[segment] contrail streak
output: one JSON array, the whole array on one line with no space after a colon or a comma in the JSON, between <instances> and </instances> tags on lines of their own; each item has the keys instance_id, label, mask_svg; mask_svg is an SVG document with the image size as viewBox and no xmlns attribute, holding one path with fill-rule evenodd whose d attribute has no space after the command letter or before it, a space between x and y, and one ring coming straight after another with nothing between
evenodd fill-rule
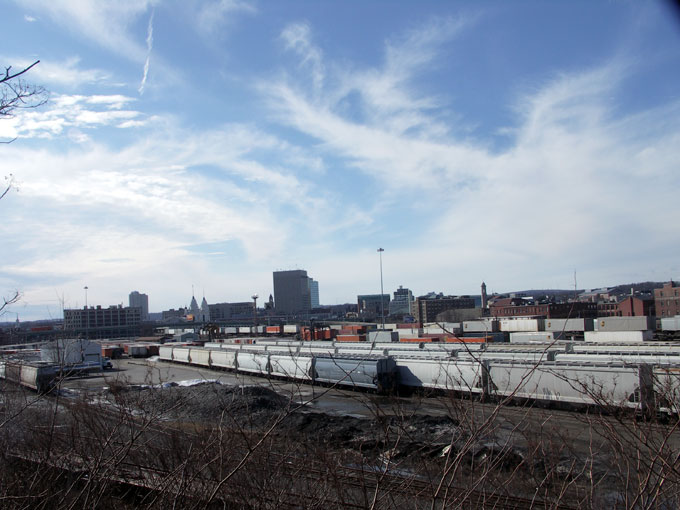
<instances>
[{"instance_id":1,"label":"contrail streak","mask_svg":"<svg viewBox=\"0 0 680 510\"><path fill-rule=\"evenodd\" d=\"M138 90L140 95L143 95L148 73L150 61L150 58L153 46L153 27L154 11L152 10L148 25L146 43L147 41L147 55L144 67L143 75L142 80L140 86Z\"/></svg>"}]
</instances>

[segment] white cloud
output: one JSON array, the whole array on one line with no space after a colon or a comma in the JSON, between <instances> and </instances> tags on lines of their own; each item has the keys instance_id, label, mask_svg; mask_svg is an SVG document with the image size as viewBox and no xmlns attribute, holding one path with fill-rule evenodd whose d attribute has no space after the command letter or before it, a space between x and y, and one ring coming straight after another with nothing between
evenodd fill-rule
<instances>
[{"instance_id":1,"label":"white cloud","mask_svg":"<svg viewBox=\"0 0 680 510\"><path fill-rule=\"evenodd\" d=\"M120 95L97 95L93 96L73 95L54 95L47 104L39 109L19 111L16 116L0 123L0 137L11 139L18 137L27 138L51 138L71 128L82 128L98 126L106 126L116 124L121 127L121 120L128 121L132 119L136 119L142 114L138 111L121 109L135 99ZM122 123L126 127L133 127L133 125ZM94 109L103 106L104 111Z\"/></svg>"},{"instance_id":2,"label":"white cloud","mask_svg":"<svg viewBox=\"0 0 680 510\"><path fill-rule=\"evenodd\" d=\"M309 25L305 23L296 23L288 26L282 31L281 37L285 44L287 49L293 49L300 57L302 67L309 67L312 75L315 89L318 90L323 86L323 82L325 71L323 61L323 55L320 49L312 44L311 39L311 31Z\"/></svg>"},{"instance_id":3,"label":"white cloud","mask_svg":"<svg viewBox=\"0 0 680 510\"><path fill-rule=\"evenodd\" d=\"M426 283L433 274L462 273L467 282L452 282L452 286L475 289L485 274L469 275L468 267L485 267L500 288L517 288L525 284L527 272L536 271L532 284L540 285L542 276L563 271L567 280L580 263L595 271L612 271L612 257L625 265L644 257L646 252L663 250L680 215L676 208L640 211L642 204L671 202L680 182L674 163L680 155L680 103L671 103L626 116L616 109L622 80L635 69L616 61L591 70L560 74L521 97L513 107L516 117L512 141L503 152L490 151L483 143L466 140L438 119L440 100L420 95L410 82L416 74L428 70L437 57L437 45L461 29L462 23L451 22L439 31L421 30L410 33L403 43L387 43L384 66L358 71L344 69L325 79L323 100L305 81L279 80L262 83L261 88L280 122L318 140L328 157L338 158L362 172L384 195L373 200L384 205L383 214L389 214L397 204L407 202L414 213L430 209L429 219L415 243L427 248L407 250L402 244L399 253L409 252L427 270L416 276ZM322 52L311 48L306 28L286 35L303 61ZM360 113L344 109L344 102L351 92L357 94ZM621 236L634 236L636 242L631 244Z\"/></svg>"},{"instance_id":4,"label":"white cloud","mask_svg":"<svg viewBox=\"0 0 680 510\"><path fill-rule=\"evenodd\" d=\"M36 18L32 16L28 15L25 15L24 18L24 20L30 23L35 22L36 20Z\"/></svg>"},{"instance_id":5,"label":"white cloud","mask_svg":"<svg viewBox=\"0 0 680 510\"><path fill-rule=\"evenodd\" d=\"M149 7L155 4L157 0L119 0L114 2L83 0L22 0L20 5L50 18L60 24L82 34L102 46L116 53L138 61L143 61L146 53L141 45L128 33L129 25L140 15L147 11Z\"/></svg>"},{"instance_id":6,"label":"white cloud","mask_svg":"<svg viewBox=\"0 0 680 510\"><path fill-rule=\"evenodd\" d=\"M110 80L110 74L104 70L98 69L79 69L80 58L74 56L62 61L42 59L38 65L31 70L31 80L44 86L49 89L65 86L75 88L84 85L102 83ZM31 65L27 60L20 60L21 65Z\"/></svg>"},{"instance_id":7,"label":"white cloud","mask_svg":"<svg viewBox=\"0 0 680 510\"><path fill-rule=\"evenodd\" d=\"M202 5L199 9L196 16L196 20L199 32L201 33L213 35L226 24L230 22L230 17L238 12L255 13L256 9L251 2L239 0L209 0Z\"/></svg>"}]
</instances>

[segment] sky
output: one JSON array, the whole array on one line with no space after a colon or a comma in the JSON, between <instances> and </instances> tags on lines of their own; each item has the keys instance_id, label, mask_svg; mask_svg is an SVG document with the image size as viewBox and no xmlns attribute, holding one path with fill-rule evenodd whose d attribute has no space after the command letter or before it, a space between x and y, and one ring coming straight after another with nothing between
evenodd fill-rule
<instances>
[{"instance_id":1,"label":"sky","mask_svg":"<svg viewBox=\"0 0 680 510\"><path fill-rule=\"evenodd\" d=\"M189 305L192 294L211 303L247 301L256 293L264 300L273 292L272 271L304 268L319 284L321 304L355 302L357 294L380 293L380 247L384 290L391 293L401 285L419 293L478 294L483 280L491 293L536 288L586 288L680 277L680 15L671 3L659 1L377 1L355 2L212 0L24 0L3 2L3 39L0 62L16 70L41 60L24 78L49 90L49 102L0 121L0 147L0 180L12 176L14 187L0 202L0 295L22 294L0 320L61 318L65 308L92 305L127 304L130 291L148 293L150 312Z\"/></svg>"}]
</instances>

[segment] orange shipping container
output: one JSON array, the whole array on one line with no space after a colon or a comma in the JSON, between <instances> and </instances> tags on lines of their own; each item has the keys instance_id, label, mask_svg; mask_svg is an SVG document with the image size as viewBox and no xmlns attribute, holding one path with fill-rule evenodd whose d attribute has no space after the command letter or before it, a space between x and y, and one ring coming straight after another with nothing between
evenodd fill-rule
<instances>
[{"instance_id":1,"label":"orange shipping container","mask_svg":"<svg viewBox=\"0 0 680 510\"><path fill-rule=\"evenodd\" d=\"M424 342L428 343L432 342L432 338L428 338L412 337L413 338L405 337L400 337L399 341L401 342L412 343L417 343Z\"/></svg>"},{"instance_id":2,"label":"orange shipping container","mask_svg":"<svg viewBox=\"0 0 680 510\"><path fill-rule=\"evenodd\" d=\"M484 343L490 340L486 337L446 337L446 343Z\"/></svg>"},{"instance_id":3,"label":"orange shipping container","mask_svg":"<svg viewBox=\"0 0 680 510\"><path fill-rule=\"evenodd\" d=\"M338 335L336 338L337 341L342 342L361 342L366 341L366 335Z\"/></svg>"}]
</instances>

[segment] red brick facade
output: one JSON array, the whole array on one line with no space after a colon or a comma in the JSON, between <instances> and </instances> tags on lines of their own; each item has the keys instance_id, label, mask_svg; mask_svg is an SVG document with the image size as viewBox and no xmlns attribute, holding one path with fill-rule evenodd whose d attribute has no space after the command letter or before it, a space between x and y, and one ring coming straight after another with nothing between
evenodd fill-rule
<instances>
[{"instance_id":1,"label":"red brick facade","mask_svg":"<svg viewBox=\"0 0 680 510\"><path fill-rule=\"evenodd\" d=\"M655 307L657 317L671 317L676 315L680 315L680 287L678 283L673 281L664 284L663 288L659 289L654 289Z\"/></svg>"}]
</instances>

